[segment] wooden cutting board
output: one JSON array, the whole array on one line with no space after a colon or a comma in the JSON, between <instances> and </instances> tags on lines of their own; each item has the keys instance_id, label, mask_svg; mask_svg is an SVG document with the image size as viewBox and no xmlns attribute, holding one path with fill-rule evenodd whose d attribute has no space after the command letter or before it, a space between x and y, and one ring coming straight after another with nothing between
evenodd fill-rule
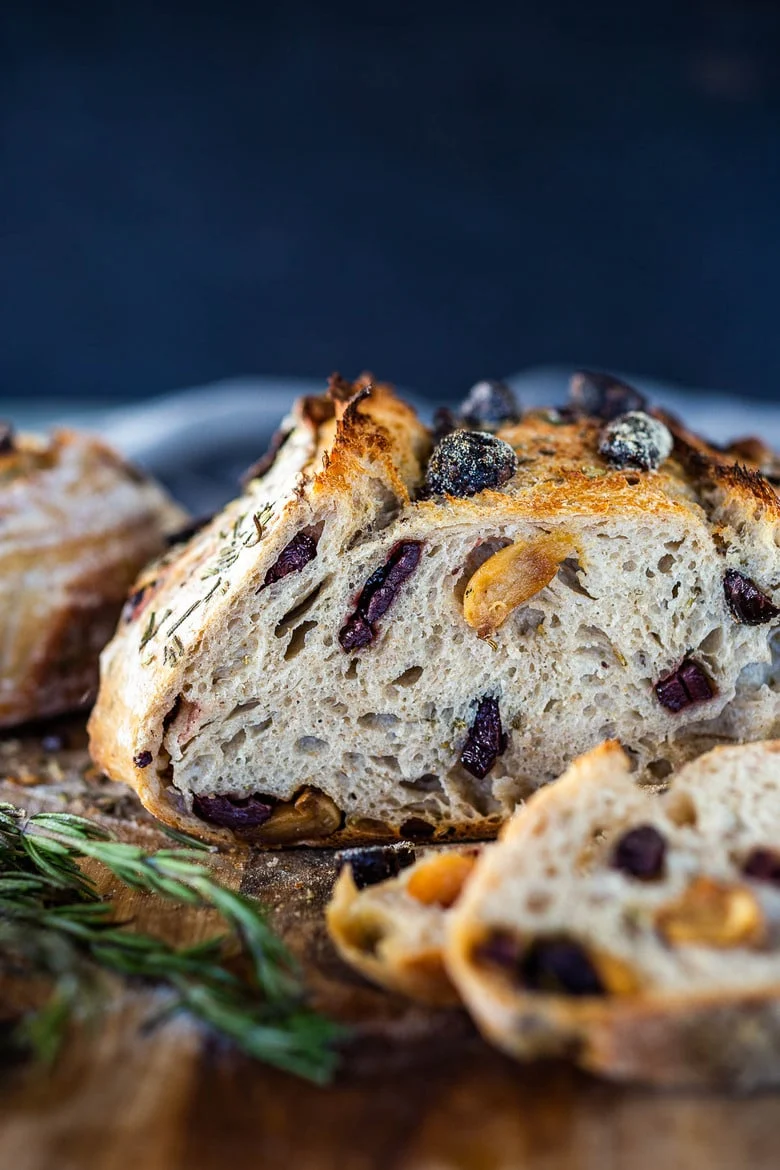
<instances>
[{"instance_id":1,"label":"wooden cutting board","mask_svg":"<svg viewBox=\"0 0 780 1170\"><path fill-rule=\"evenodd\" d=\"M780 1094L762 1094L746 1098L624 1089L597 1081L561 1065L519 1067L484 1045L462 1012L426 1010L369 986L339 963L324 931L322 909L336 872L331 853L322 849L214 858L223 879L266 903L273 923L303 962L317 1007L354 1027L354 1036L335 1084L322 1089L266 1068L221 1047L184 1020L149 1028L156 1004L153 993L127 992L98 1026L79 1034L50 1073L33 1070L6 1076L0 1096L0 1169L5 1170L213 1170L276 1167L286 1170L565 1170L576 1167L597 1170L740 1170L776 1165L780 1156ZM68 721L38 734L0 740L0 797L33 811L42 807L84 812L111 826L121 838L149 846L170 845L130 793L93 775L88 763L83 725ZM208 912L166 904L104 880L103 888L138 925L184 945L207 937L217 926Z\"/></svg>"}]
</instances>

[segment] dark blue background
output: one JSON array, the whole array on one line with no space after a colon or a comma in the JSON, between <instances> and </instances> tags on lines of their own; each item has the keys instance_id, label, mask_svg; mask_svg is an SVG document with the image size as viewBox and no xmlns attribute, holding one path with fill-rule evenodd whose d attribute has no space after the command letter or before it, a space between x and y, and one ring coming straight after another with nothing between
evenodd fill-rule
<instances>
[{"instance_id":1,"label":"dark blue background","mask_svg":"<svg viewBox=\"0 0 780 1170\"><path fill-rule=\"evenodd\" d=\"M323 375L335 366L351 374L363 367L435 395L456 393L479 376L543 362L607 365L686 382L773 395L780 382L777 290L780 250L780 5L771 2L475 4L288 4L31 3L0 7L0 393L131 397L241 372Z\"/></svg>"}]
</instances>

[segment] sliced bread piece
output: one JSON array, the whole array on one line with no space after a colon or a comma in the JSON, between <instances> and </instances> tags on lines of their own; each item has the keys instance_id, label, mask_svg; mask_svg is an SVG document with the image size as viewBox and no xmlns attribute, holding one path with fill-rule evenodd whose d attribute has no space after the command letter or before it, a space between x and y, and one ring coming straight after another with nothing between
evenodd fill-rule
<instances>
[{"instance_id":1,"label":"sliced bread piece","mask_svg":"<svg viewBox=\"0 0 780 1170\"><path fill-rule=\"evenodd\" d=\"M325 913L329 933L341 957L351 966L379 985L431 1004L458 1003L458 997L448 977L443 960L446 915L455 904L477 860L478 847L448 846L423 851L416 860L414 850L404 845L348 850Z\"/></svg>"},{"instance_id":2,"label":"sliced bread piece","mask_svg":"<svg viewBox=\"0 0 780 1170\"><path fill-rule=\"evenodd\" d=\"M96 438L70 431L57 431L49 437L15 433L6 423L0 425L0 726L5 727L83 707L94 701L97 688L99 654L112 635L130 585L143 565L165 547L166 535L183 526L185 515L161 489Z\"/></svg>"},{"instance_id":3,"label":"sliced bread piece","mask_svg":"<svg viewBox=\"0 0 780 1170\"><path fill-rule=\"evenodd\" d=\"M223 844L343 843L392 837L437 840L490 837L531 790L555 778L576 755L613 736L628 746L642 779L654 782L716 740L775 734L780 715L773 657L780 610L780 504L769 481L667 421L650 416L632 389L592 375L575 381L573 402L566 410L516 412L505 392L490 386L476 389L458 419L441 417L435 435L384 385L333 379L328 395L302 401L245 492L177 554L151 571L144 595L103 656L101 689L90 725L93 756L110 776L133 785L149 809L167 823Z\"/></svg>"},{"instance_id":4,"label":"sliced bread piece","mask_svg":"<svg viewBox=\"0 0 780 1170\"><path fill-rule=\"evenodd\" d=\"M680 770L662 797L636 786L628 757L616 743L607 743L577 761L557 783L535 795L508 825L500 842L485 852L447 921L446 967L464 1002L487 1037L516 1057L566 1056L603 1075L661 1084L725 1085L744 1088L780 1083L780 741L717 748Z\"/></svg>"}]
</instances>

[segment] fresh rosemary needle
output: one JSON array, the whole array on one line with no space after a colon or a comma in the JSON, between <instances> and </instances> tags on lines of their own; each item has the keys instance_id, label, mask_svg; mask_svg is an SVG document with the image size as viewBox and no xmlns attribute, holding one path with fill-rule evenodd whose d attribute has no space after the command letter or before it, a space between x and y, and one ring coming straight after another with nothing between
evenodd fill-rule
<instances>
[{"instance_id":1,"label":"fresh rosemary needle","mask_svg":"<svg viewBox=\"0 0 780 1170\"><path fill-rule=\"evenodd\" d=\"M41 813L30 816L10 804L0 803L0 973L44 978L52 989L42 1007L25 1014L10 1035L12 1046L50 1060L55 1057L71 1021L99 1009L106 971L166 987L172 994L171 1011L184 1010L258 1060L322 1084L329 1080L336 1066L335 1044L342 1030L306 1006L300 972L282 941L272 931L256 903L219 883L199 859L198 843L148 854L136 845L119 842L94 822L68 813ZM226 935L191 947L176 948L158 938L131 930L116 920L113 906L100 898L93 882L77 864L86 858L99 863L127 886L182 903L214 908L226 926Z\"/></svg>"}]
</instances>

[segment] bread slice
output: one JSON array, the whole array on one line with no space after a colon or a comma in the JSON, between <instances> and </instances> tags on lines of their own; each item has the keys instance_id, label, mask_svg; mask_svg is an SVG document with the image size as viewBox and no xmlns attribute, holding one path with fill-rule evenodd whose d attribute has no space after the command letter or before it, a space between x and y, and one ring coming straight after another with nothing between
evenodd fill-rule
<instances>
[{"instance_id":1,"label":"bread slice","mask_svg":"<svg viewBox=\"0 0 780 1170\"><path fill-rule=\"evenodd\" d=\"M681 769L662 797L636 786L627 756L616 743L607 743L575 762L559 782L536 794L506 827L501 841L486 850L447 921L446 963L453 982L486 1037L516 1057L566 1056L603 1075L658 1084L721 1085L744 1088L780 1083L780 741L717 748Z\"/></svg>"},{"instance_id":2,"label":"bread slice","mask_svg":"<svg viewBox=\"0 0 780 1170\"><path fill-rule=\"evenodd\" d=\"M402 846L348 851L325 912L330 937L343 960L375 983L429 1004L450 1004L460 1002L447 974L443 958L446 921L476 863L480 847L460 845L425 850L415 859L415 850Z\"/></svg>"},{"instance_id":3,"label":"bread slice","mask_svg":"<svg viewBox=\"0 0 780 1170\"><path fill-rule=\"evenodd\" d=\"M411 837L434 840L490 837L529 792L555 778L574 757L610 736L625 742L642 779L657 784L678 764L715 742L776 733L780 708L774 652L780 600L780 504L769 481L666 420L675 447L662 423L635 412L637 394L617 386L634 413L612 421L614 386L560 411L526 411L520 420L483 418L481 433L461 429L439 439L388 388L364 378L353 385L334 377L327 395L301 401L247 490L173 558L156 566L134 620L123 623L102 659L102 684L90 725L93 756L110 776L133 785L148 808L165 822L223 844L341 843Z\"/></svg>"},{"instance_id":4,"label":"bread slice","mask_svg":"<svg viewBox=\"0 0 780 1170\"><path fill-rule=\"evenodd\" d=\"M0 427L0 620L0 726L5 727L82 707L93 701L97 690L99 653L111 637L128 590L140 568L164 547L166 533L182 526L186 515L160 489L99 440L69 431L56 431L50 438L16 434L5 424Z\"/></svg>"}]
</instances>

